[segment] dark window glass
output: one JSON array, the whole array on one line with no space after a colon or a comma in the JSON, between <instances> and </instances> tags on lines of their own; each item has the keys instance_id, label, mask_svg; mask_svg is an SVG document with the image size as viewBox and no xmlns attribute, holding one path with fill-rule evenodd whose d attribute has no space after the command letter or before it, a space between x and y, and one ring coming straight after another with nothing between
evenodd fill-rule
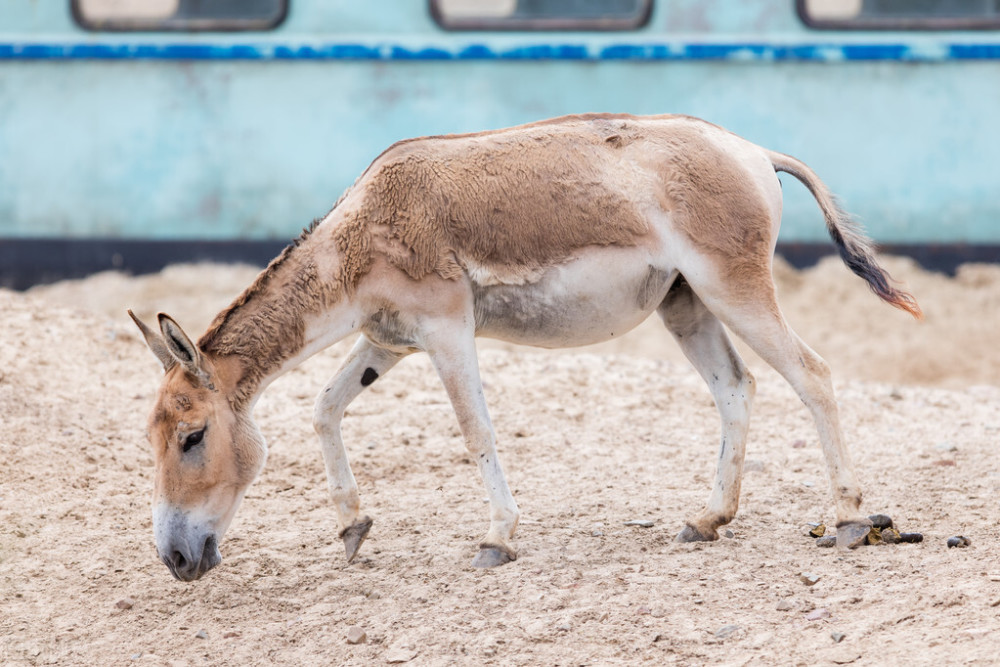
<instances>
[{"instance_id":1,"label":"dark window glass","mask_svg":"<svg viewBox=\"0 0 1000 667\"><path fill-rule=\"evenodd\" d=\"M1000 0L797 0L798 14L809 27L823 29L940 30L979 29L1000 29Z\"/></svg>"},{"instance_id":2,"label":"dark window glass","mask_svg":"<svg viewBox=\"0 0 1000 667\"><path fill-rule=\"evenodd\" d=\"M430 0L431 12L438 24L447 29L462 30L628 30L642 27L648 21L653 0Z\"/></svg>"},{"instance_id":3,"label":"dark window glass","mask_svg":"<svg viewBox=\"0 0 1000 667\"><path fill-rule=\"evenodd\" d=\"M287 0L71 0L73 14L78 24L89 30L126 31L210 31L265 30L274 28L283 21L287 13Z\"/></svg>"}]
</instances>

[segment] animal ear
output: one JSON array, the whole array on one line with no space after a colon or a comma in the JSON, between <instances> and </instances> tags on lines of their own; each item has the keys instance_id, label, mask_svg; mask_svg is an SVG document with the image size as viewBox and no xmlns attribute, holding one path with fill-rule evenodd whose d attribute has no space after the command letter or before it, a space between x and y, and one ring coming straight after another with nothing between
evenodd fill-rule
<instances>
[{"instance_id":1,"label":"animal ear","mask_svg":"<svg viewBox=\"0 0 1000 667\"><path fill-rule=\"evenodd\" d=\"M150 349L163 366L165 371L169 371L178 362L169 351L163 338L159 333L152 330L144 323L129 308L128 314L138 327Z\"/></svg>"},{"instance_id":2,"label":"animal ear","mask_svg":"<svg viewBox=\"0 0 1000 667\"><path fill-rule=\"evenodd\" d=\"M163 340L170 355L190 373L203 382L206 386L210 384L209 379L209 374L201 354L197 347L172 318L164 313L159 313L158 318Z\"/></svg>"}]
</instances>

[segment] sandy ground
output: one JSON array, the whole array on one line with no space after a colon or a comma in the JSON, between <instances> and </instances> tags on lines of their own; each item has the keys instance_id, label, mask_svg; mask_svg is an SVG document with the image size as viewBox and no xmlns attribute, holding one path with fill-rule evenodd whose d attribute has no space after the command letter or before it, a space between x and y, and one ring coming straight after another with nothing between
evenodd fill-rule
<instances>
[{"instance_id":1,"label":"sandy ground","mask_svg":"<svg viewBox=\"0 0 1000 667\"><path fill-rule=\"evenodd\" d=\"M1000 651L1000 529L996 528L1000 431L1000 266L967 266L951 279L890 258L886 263L916 294L928 316L921 324L879 302L835 260L802 272L776 267L781 301L791 325L833 365L846 435L866 491L866 509L890 514L901 528L924 533L923 544L863 548L850 552L817 548L803 531L806 521L834 521L824 463L808 413L781 378L747 355L759 381L740 511L731 527L733 537L710 544L674 544L671 538L707 498L717 448L718 418L708 392L655 319L617 342L567 353L537 352L484 341L480 357L503 463L522 512L517 562L489 572L468 567L488 520L476 467L467 459L448 400L424 357L411 357L373 385L350 409L343 428L366 510L376 522L356 562L346 565L310 421L313 397L335 370L347 347L337 345L274 383L255 412L272 449L267 467L250 491L221 548L224 563L192 585L174 581L154 553L149 505L152 467L143 428L161 371L123 312L169 311L194 335L254 276L251 267L181 266L138 279L110 273L20 293L0 293L0 664L160 665L341 664L661 665L996 664ZM972 547L948 550L944 541L956 533L971 537ZM346 643L352 625L366 632L362 644ZM623 525L634 518L653 521L650 528Z\"/></svg>"}]
</instances>

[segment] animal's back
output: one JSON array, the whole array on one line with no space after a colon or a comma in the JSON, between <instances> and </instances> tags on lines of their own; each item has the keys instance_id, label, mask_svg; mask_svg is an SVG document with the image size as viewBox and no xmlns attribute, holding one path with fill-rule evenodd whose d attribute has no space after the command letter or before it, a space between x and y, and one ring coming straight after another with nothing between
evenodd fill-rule
<instances>
[{"instance_id":1,"label":"animal's back","mask_svg":"<svg viewBox=\"0 0 1000 667\"><path fill-rule=\"evenodd\" d=\"M684 171L683 187L694 187L706 160L690 160L712 142L705 135L724 131L705 122L681 116L635 117L625 115L593 114L567 117L517 127L474 134L428 137L400 142L381 154L354 187L361 189L361 207L351 212L350 235L366 235L365 242L352 245L384 252L392 262L416 279L434 271L448 278L469 271L484 282L516 284L534 280L546 267L563 262L579 249L590 246L636 246L649 232L649 208L675 209L685 193L665 191L664 180ZM352 246L346 230L341 235L341 248Z\"/></svg>"}]
</instances>

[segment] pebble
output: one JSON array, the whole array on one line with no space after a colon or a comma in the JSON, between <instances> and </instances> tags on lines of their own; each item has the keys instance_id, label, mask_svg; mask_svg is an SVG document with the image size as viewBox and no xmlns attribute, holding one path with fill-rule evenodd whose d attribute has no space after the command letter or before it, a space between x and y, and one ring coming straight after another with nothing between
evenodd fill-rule
<instances>
[{"instance_id":1,"label":"pebble","mask_svg":"<svg viewBox=\"0 0 1000 667\"><path fill-rule=\"evenodd\" d=\"M967 547L971 545L971 541L969 538L962 536L954 536L947 539L947 546L950 548L963 548Z\"/></svg>"},{"instance_id":2,"label":"pebble","mask_svg":"<svg viewBox=\"0 0 1000 667\"><path fill-rule=\"evenodd\" d=\"M817 547L827 548L836 546L836 535L831 535L817 538L815 542Z\"/></svg>"},{"instance_id":3,"label":"pebble","mask_svg":"<svg viewBox=\"0 0 1000 667\"><path fill-rule=\"evenodd\" d=\"M862 658L861 654L854 651L845 649L843 652L830 656L831 661L836 664L850 664Z\"/></svg>"},{"instance_id":4,"label":"pebble","mask_svg":"<svg viewBox=\"0 0 1000 667\"><path fill-rule=\"evenodd\" d=\"M788 599L784 599L779 601L775 608L778 611L789 611L793 609L793 605Z\"/></svg>"},{"instance_id":5,"label":"pebble","mask_svg":"<svg viewBox=\"0 0 1000 667\"><path fill-rule=\"evenodd\" d=\"M629 526L637 526L645 528L649 528L654 526L654 521L650 520L642 519L637 519L624 522L624 525Z\"/></svg>"},{"instance_id":6,"label":"pebble","mask_svg":"<svg viewBox=\"0 0 1000 667\"><path fill-rule=\"evenodd\" d=\"M834 632L830 634L832 639L835 643L841 643L846 636L843 632Z\"/></svg>"},{"instance_id":7,"label":"pebble","mask_svg":"<svg viewBox=\"0 0 1000 667\"><path fill-rule=\"evenodd\" d=\"M724 536L729 539L734 539L735 535L732 530L727 529L724 533Z\"/></svg>"},{"instance_id":8,"label":"pebble","mask_svg":"<svg viewBox=\"0 0 1000 667\"><path fill-rule=\"evenodd\" d=\"M892 527L881 529L881 537L884 543L889 544L895 544L901 542L901 535L898 530Z\"/></svg>"},{"instance_id":9,"label":"pebble","mask_svg":"<svg viewBox=\"0 0 1000 667\"><path fill-rule=\"evenodd\" d=\"M714 634L715 638L723 640L728 639L742 629L739 625L727 625L718 629Z\"/></svg>"},{"instance_id":10,"label":"pebble","mask_svg":"<svg viewBox=\"0 0 1000 667\"><path fill-rule=\"evenodd\" d=\"M604 532L601 530L597 529L593 531L592 531L591 535L594 537L599 537L604 536Z\"/></svg>"},{"instance_id":11,"label":"pebble","mask_svg":"<svg viewBox=\"0 0 1000 667\"><path fill-rule=\"evenodd\" d=\"M812 586L816 584L820 579L820 575L804 572L799 575L800 580L807 586Z\"/></svg>"},{"instance_id":12,"label":"pebble","mask_svg":"<svg viewBox=\"0 0 1000 667\"><path fill-rule=\"evenodd\" d=\"M348 629L346 639L348 644L354 645L364 643L367 638L366 632L361 628L357 626L352 626Z\"/></svg>"},{"instance_id":13,"label":"pebble","mask_svg":"<svg viewBox=\"0 0 1000 667\"><path fill-rule=\"evenodd\" d=\"M393 664L404 663L412 660L416 657L417 652L411 649L399 647L389 649L386 654L386 662Z\"/></svg>"},{"instance_id":14,"label":"pebble","mask_svg":"<svg viewBox=\"0 0 1000 667\"><path fill-rule=\"evenodd\" d=\"M208 639L208 634L203 628L196 633L195 637L199 639Z\"/></svg>"},{"instance_id":15,"label":"pebble","mask_svg":"<svg viewBox=\"0 0 1000 667\"><path fill-rule=\"evenodd\" d=\"M827 608L820 607L815 609L808 613L805 617L807 621L813 621L825 619L830 618L831 614Z\"/></svg>"},{"instance_id":16,"label":"pebble","mask_svg":"<svg viewBox=\"0 0 1000 667\"><path fill-rule=\"evenodd\" d=\"M131 609L134 606L135 602L132 598L126 597L116 602L116 606L118 609L125 610Z\"/></svg>"},{"instance_id":17,"label":"pebble","mask_svg":"<svg viewBox=\"0 0 1000 667\"><path fill-rule=\"evenodd\" d=\"M805 448L807 445L806 441L804 440L799 439L794 441L791 446L794 448L798 449Z\"/></svg>"}]
</instances>

